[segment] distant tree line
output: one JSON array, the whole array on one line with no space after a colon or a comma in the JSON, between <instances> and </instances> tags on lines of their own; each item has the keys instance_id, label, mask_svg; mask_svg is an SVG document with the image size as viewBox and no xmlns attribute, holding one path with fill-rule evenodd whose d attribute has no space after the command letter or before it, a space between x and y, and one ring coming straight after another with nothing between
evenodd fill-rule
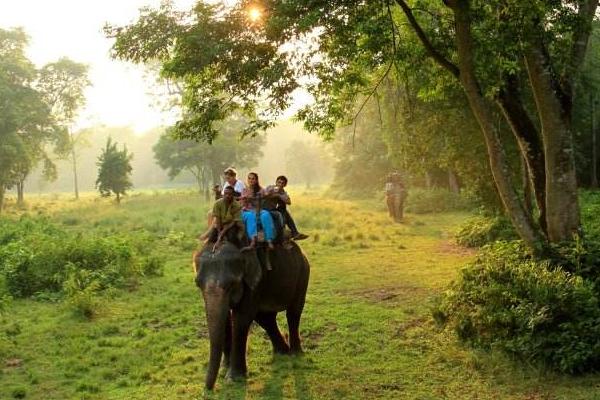
<instances>
[{"instance_id":1,"label":"distant tree line","mask_svg":"<svg viewBox=\"0 0 600 400\"><path fill-rule=\"evenodd\" d=\"M25 54L29 39L22 29L17 28L10 30L0 29L0 119L0 213L2 209L6 190L16 187L18 204L22 204L24 200L24 181L38 165L42 164L44 177L50 181L56 178L55 159L50 149L59 157L66 158L70 156L73 163L74 178L76 183L75 149L77 142L70 129L77 112L84 102L83 90L89 85L86 66L64 58L37 69Z\"/></svg>"}]
</instances>

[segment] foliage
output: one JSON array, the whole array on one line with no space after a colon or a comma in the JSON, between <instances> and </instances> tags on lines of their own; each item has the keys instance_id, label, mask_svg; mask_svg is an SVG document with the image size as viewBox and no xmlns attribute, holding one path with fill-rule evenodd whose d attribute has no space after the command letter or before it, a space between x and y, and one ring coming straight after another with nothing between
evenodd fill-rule
<instances>
[{"instance_id":1,"label":"foliage","mask_svg":"<svg viewBox=\"0 0 600 400\"><path fill-rule=\"evenodd\" d=\"M418 214L435 213L455 211L465 211L473 209L473 205L469 200L459 193L455 193L446 189L429 189L409 188L405 206L407 212Z\"/></svg>"},{"instance_id":2,"label":"foliage","mask_svg":"<svg viewBox=\"0 0 600 400\"><path fill-rule=\"evenodd\" d=\"M286 169L289 172L287 178L292 182L305 182L307 188L316 183L321 183L328 179L324 174L330 167L331 158L328 157L327 150L321 145L308 143L308 142L296 140L291 143L289 147L285 149Z\"/></svg>"},{"instance_id":3,"label":"foliage","mask_svg":"<svg viewBox=\"0 0 600 400\"><path fill-rule=\"evenodd\" d=\"M522 245L500 242L494 246L485 248L476 261L463 269L459 279L445 294L441 303L433 313L437 320L455 331L462 340L476 347L499 350L531 363L541 362L553 369L570 373L583 372L594 368L600 360L600 305L593 284L579 276L573 275L546 262L538 262L524 258Z\"/></svg>"},{"instance_id":4,"label":"foliage","mask_svg":"<svg viewBox=\"0 0 600 400\"><path fill-rule=\"evenodd\" d=\"M23 181L40 159L47 158L44 151L44 145L52 140L56 131L52 129L52 120L48 107L44 102L41 93L35 90L34 83L37 73L33 64L26 56L25 52L28 44L28 38L24 31L18 28L11 30L0 29L0 98L4 99L0 107L0 211L1 213L5 190ZM52 169L52 163L46 163L48 173Z\"/></svg>"},{"instance_id":5,"label":"foliage","mask_svg":"<svg viewBox=\"0 0 600 400\"><path fill-rule=\"evenodd\" d=\"M98 177L96 181L96 186L103 197L108 197L115 193L117 202L120 203L121 196L126 194L126 191L132 188L130 177L132 171L131 162L133 155L127 151L125 146L122 151L117 149L117 142L113 143L109 136L106 145L98 159L97 164L99 168L98 173Z\"/></svg>"},{"instance_id":6,"label":"foliage","mask_svg":"<svg viewBox=\"0 0 600 400\"><path fill-rule=\"evenodd\" d=\"M358 129L355 135L348 130L341 130L332 145L335 150L337 161L334 167L334 176L330 193L336 197L346 196L350 198L372 197L373 193L382 192L385 178L393 166L388 157L385 144L380 136L369 134L368 130Z\"/></svg>"},{"instance_id":7,"label":"foliage","mask_svg":"<svg viewBox=\"0 0 600 400\"><path fill-rule=\"evenodd\" d=\"M15 297L27 297L43 292L57 292L69 288L71 295L75 287L81 287L82 291L93 283L94 289L89 289L86 295L93 291L126 286L144 271L149 274L160 273L162 262L152 256L140 264L139 258L129 240L117 237L109 237L105 238L70 234L43 220L35 220L24 218L17 222L1 221L0 226L0 272L8 293ZM70 282L66 287L64 282Z\"/></svg>"},{"instance_id":8,"label":"foliage","mask_svg":"<svg viewBox=\"0 0 600 400\"><path fill-rule=\"evenodd\" d=\"M199 2L188 12L177 12L169 3L156 10L144 9L135 23L121 27L105 27L107 35L115 38L114 56L140 63L160 63L162 75L183 85L184 118L177 125L186 127L184 134L211 141L217 132L212 124L241 109L252 118L247 131L252 132L270 125L291 103L295 89L303 86L316 100L296 113L307 129L331 138L339 124L355 123L368 98L379 100L379 91L389 77L392 95L407 97L399 109L401 130L392 125L387 143L393 154L399 148L393 144L415 143L403 147L413 154L445 153L426 162L455 174L463 168L479 184L492 182L521 238L533 248L546 239L554 243L566 240L581 227L576 202L575 166L572 157L571 120L575 79L583 61L597 2L571 2L513 1L508 7L505 2L433 1L358 2L342 0L324 2L302 1L272 1L263 9L265 17L254 21L248 17L250 8L260 6L249 0L228 7ZM535 210L525 206L513 176L515 160L511 151L522 156L529 172L541 221L534 223ZM411 128L417 128L416 140L408 142L400 139L412 133ZM476 129L473 115L484 138L473 140ZM520 145L504 137L511 130ZM490 179L483 162L488 162L494 179ZM485 144L487 159L479 150ZM470 154L476 156L471 165L468 161ZM474 115L463 112L468 105ZM560 222L554 215L564 216Z\"/></svg>"},{"instance_id":9,"label":"foliage","mask_svg":"<svg viewBox=\"0 0 600 400\"><path fill-rule=\"evenodd\" d=\"M83 269L79 269L75 264L68 264L67 278L63 283L63 290L67 298L68 304L72 307L75 312L88 319L92 318L97 312L101 301L96 297L101 288L101 284L93 275L89 270Z\"/></svg>"},{"instance_id":10,"label":"foliage","mask_svg":"<svg viewBox=\"0 0 600 400\"><path fill-rule=\"evenodd\" d=\"M168 172L169 177L173 179L184 170L191 172L196 179L199 190L207 191L216 183L220 182L222 173L226 167L233 165L240 168L255 166L262 155L261 147L265 144L264 135L257 135L242 142L241 134L245 125L244 118L232 118L219 128L220 136L210 143L194 141L190 139L184 140L176 140L178 127L172 128L164 133L153 147L155 158L159 165Z\"/></svg>"},{"instance_id":11,"label":"foliage","mask_svg":"<svg viewBox=\"0 0 600 400\"><path fill-rule=\"evenodd\" d=\"M462 224L457 230L455 234L456 241L459 245L469 247L480 247L494 242L499 240L504 241L517 239L514 229L505 216L499 215L491 215L482 213L470 218Z\"/></svg>"},{"instance_id":12,"label":"foliage","mask_svg":"<svg viewBox=\"0 0 600 400\"><path fill-rule=\"evenodd\" d=\"M582 219L586 235L586 241L593 243L600 243L600 220L597 215L600 215L600 191L582 191L580 194L580 200Z\"/></svg>"}]
</instances>

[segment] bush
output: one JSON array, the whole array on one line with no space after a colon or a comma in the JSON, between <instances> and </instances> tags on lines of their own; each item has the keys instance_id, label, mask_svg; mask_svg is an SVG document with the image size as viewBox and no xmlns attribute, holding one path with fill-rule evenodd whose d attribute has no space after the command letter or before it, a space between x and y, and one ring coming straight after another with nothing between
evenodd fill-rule
<instances>
[{"instance_id":1,"label":"bush","mask_svg":"<svg viewBox=\"0 0 600 400\"><path fill-rule=\"evenodd\" d=\"M91 279L97 282L99 290L115 287L123 287L142 274L142 268L157 272L160 266L154 260L150 266L139 262L135 247L130 244L128 239L116 237L99 237L68 234L43 220L36 221L24 219L10 225L0 221L0 289L15 297L28 297L34 295L38 296L42 293L64 291L64 284L73 273L74 269L87 271Z\"/></svg>"},{"instance_id":2,"label":"bush","mask_svg":"<svg viewBox=\"0 0 600 400\"><path fill-rule=\"evenodd\" d=\"M101 284L94 276L93 272L85 269L80 269L72 263L67 266L68 272L67 278L63 283L63 289L67 297L67 301L75 313L84 317L90 319L96 314L101 303L97 295L101 288Z\"/></svg>"},{"instance_id":3,"label":"bush","mask_svg":"<svg viewBox=\"0 0 600 400\"><path fill-rule=\"evenodd\" d=\"M73 265L80 269L93 271L102 288L123 286L127 279L137 274L134 255L127 243L122 239L115 238L73 237L56 241L52 238L44 235L31 235L22 239L8 244L0 248L0 269L5 277L5 283L9 293L16 297L27 297L41 291L61 291L63 282L68 278L68 266Z\"/></svg>"},{"instance_id":4,"label":"bush","mask_svg":"<svg viewBox=\"0 0 600 400\"><path fill-rule=\"evenodd\" d=\"M506 217L500 216L491 216L479 215L469 219L464 223L460 227L455 234L455 238L458 244L467 247L480 247L498 240L512 240L518 238L511 223Z\"/></svg>"},{"instance_id":5,"label":"bush","mask_svg":"<svg viewBox=\"0 0 600 400\"><path fill-rule=\"evenodd\" d=\"M586 235L586 239L591 242L600 242L600 220L598 216L600 213L600 191L582 191L580 194L581 218L583 225L584 231Z\"/></svg>"},{"instance_id":6,"label":"bush","mask_svg":"<svg viewBox=\"0 0 600 400\"><path fill-rule=\"evenodd\" d=\"M591 282L552 266L547 262L537 262L524 255L522 245L515 241L485 248L476 261L462 270L460 280L453 284L434 311L434 316L437 321L454 330L462 340L476 347L488 349L498 349L517 358L532 362L540 362L559 371L573 373L592 369L600 363L600 304Z\"/></svg>"},{"instance_id":7,"label":"bush","mask_svg":"<svg viewBox=\"0 0 600 400\"><path fill-rule=\"evenodd\" d=\"M463 211L472 209L473 205L470 200L459 194L443 189L434 189L428 190L427 189L409 189L408 196L405 203L405 207L407 212L419 214L432 213L436 213L452 211Z\"/></svg>"}]
</instances>

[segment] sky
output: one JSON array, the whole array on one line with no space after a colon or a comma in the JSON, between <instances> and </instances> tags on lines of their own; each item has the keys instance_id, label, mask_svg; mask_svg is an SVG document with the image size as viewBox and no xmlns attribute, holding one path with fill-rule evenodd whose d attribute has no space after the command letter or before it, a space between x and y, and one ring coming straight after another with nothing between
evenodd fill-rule
<instances>
[{"instance_id":1,"label":"sky","mask_svg":"<svg viewBox=\"0 0 600 400\"><path fill-rule=\"evenodd\" d=\"M39 67L65 56L77 62L88 64L90 68L89 75L92 85L86 92L87 103L75 124L75 128L82 128L100 123L112 126L130 126L139 134L155 126L171 124L176 120L177 112L166 112L156 105L156 98L151 95L154 83L146 74L143 67L110 59L109 52L112 42L103 35L102 28L106 22L121 25L134 21L139 14L139 9L146 5L156 7L160 4L159 0L0 0L0 28L23 27L30 37L29 58ZM176 8L189 9L195 0L175 0Z\"/></svg>"}]
</instances>

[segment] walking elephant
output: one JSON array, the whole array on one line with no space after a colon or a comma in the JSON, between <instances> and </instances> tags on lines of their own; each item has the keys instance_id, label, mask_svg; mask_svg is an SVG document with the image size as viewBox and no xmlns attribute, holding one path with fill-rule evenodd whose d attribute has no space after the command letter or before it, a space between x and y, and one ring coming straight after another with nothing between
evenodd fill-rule
<instances>
[{"instance_id":1,"label":"walking elephant","mask_svg":"<svg viewBox=\"0 0 600 400\"><path fill-rule=\"evenodd\" d=\"M307 290L310 268L308 261L298 246L294 242L289 249L278 246L269 253L272 270L263 270L259 257L266 257L266 249L261 249L243 252L233 244L226 242L214 252L207 248L193 257L196 268L196 284L201 289L205 304L210 344L210 355L205 384L207 389L212 390L216 380L222 356L224 355L224 367L228 369L227 375L232 378L244 377L247 373L246 358L247 337L251 323L255 321L267 332L276 353L298 353L302 352L299 334L299 324ZM278 328L276 320L277 313L286 310L289 333L289 345L285 340Z\"/></svg>"}]
</instances>

